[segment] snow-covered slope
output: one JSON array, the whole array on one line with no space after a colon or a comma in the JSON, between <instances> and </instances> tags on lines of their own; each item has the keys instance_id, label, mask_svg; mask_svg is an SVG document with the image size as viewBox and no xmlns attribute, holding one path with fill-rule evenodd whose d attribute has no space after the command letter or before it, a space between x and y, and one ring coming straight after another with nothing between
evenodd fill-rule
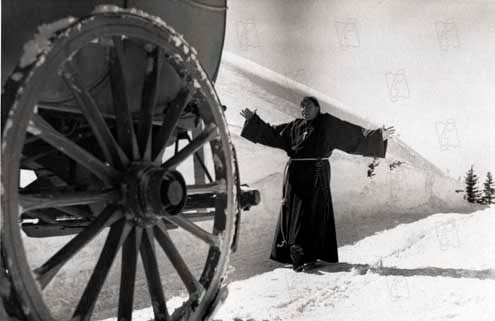
<instances>
[{"instance_id":1,"label":"snow-covered slope","mask_svg":"<svg viewBox=\"0 0 495 321\"><path fill-rule=\"evenodd\" d=\"M495 243L492 230L495 226L495 207L470 214L437 214L410 224L404 224L369 237L353 245L340 248L344 263L329 265L321 265L306 273L295 273L289 267L282 268L247 279L229 284L229 296L213 318L219 321L337 321L355 320L384 321L388 320L491 321L495 319ZM134 312L134 321L148 321L152 316L152 308ZM170 300L167 305L172 308L182 300L177 297Z\"/></svg>"},{"instance_id":2,"label":"snow-covered slope","mask_svg":"<svg viewBox=\"0 0 495 321\"><path fill-rule=\"evenodd\" d=\"M482 269L495 269L495 239L492 232L495 227L495 206L469 215L452 213L442 214L435 214L411 224L402 224L392 229L379 232L354 244L341 247L339 251L342 261L352 263L366 263L373 264L380 261L384 266L393 266L403 268L424 268L433 267L477 270Z\"/></svg>"},{"instance_id":3,"label":"snow-covered slope","mask_svg":"<svg viewBox=\"0 0 495 321\"><path fill-rule=\"evenodd\" d=\"M492 236L495 225L495 207L468 215L452 214L440 214L406 225L402 225L367 238L352 246L340 248L344 262L352 263L320 267L309 273L299 274L284 268L229 285L230 293L225 303L216 316L216 320L228 321L253 320L287 321L300 320L322 321L337 320L494 320L495 308L493 304L495 297L495 243Z\"/></svg>"}]
</instances>

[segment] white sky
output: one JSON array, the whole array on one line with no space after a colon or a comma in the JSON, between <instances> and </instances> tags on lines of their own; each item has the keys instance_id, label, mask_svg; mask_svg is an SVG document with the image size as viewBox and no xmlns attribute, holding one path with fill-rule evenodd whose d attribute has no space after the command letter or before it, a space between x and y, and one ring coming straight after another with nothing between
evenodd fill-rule
<instances>
[{"instance_id":1,"label":"white sky","mask_svg":"<svg viewBox=\"0 0 495 321\"><path fill-rule=\"evenodd\" d=\"M495 171L495 57L495 1L382 1L372 0L336 1L314 0L303 1L289 0L257 1L253 0L231 0L229 4L225 49L252 60L281 74L286 75L317 89L351 107L353 112L375 122L395 125L402 139L453 177L463 176L469 166L474 163L476 173L484 178L488 170Z\"/></svg>"}]
</instances>

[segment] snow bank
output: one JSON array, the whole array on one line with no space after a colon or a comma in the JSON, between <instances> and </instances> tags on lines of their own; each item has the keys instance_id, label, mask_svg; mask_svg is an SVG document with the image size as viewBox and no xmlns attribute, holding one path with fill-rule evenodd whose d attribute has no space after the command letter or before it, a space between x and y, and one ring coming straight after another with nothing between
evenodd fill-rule
<instances>
[{"instance_id":1,"label":"snow bank","mask_svg":"<svg viewBox=\"0 0 495 321\"><path fill-rule=\"evenodd\" d=\"M403 225L367 238L354 245L342 247L340 251L342 260L351 263L376 263L381 258L384 267L398 267L377 273L376 268L361 270L359 265L355 264L344 269L325 267L318 268L309 273L296 273L289 269L278 269L246 280L230 283L228 299L216 315L215 320L251 320L290 321L309 320L313 321L348 320L494 320L495 308L492 303L495 299L495 243L492 232L495 225L495 207L468 215L452 214L437 214L417 222ZM472 277L458 278L455 272L461 270L472 270ZM405 267L433 267L419 271L417 276ZM491 269L491 273L482 280L480 276L483 269ZM446 276L439 277L435 271L441 270Z\"/></svg>"},{"instance_id":2,"label":"snow bank","mask_svg":"<svg viewBox=\"0 0 495 321\"><path fill-rule=\"evenodd\" d=\"M340 248L342 259L350 263L322 266L306 273L295 273L289 268L280 268L242 281L232 282L229 286L229 295L212 320L221 321L292 321L367 320L372 321L399 320L492 321L495 317L495 307L492 303L495 299L495 244L492 231L495 226L495 207L468 215L452 214L437 214L414 223L401 225L367 238L354 245ZM151 308L134 312L134 321L147 321L153 317ZM438 226L453 221L456 225L454 235L449 226L437 233ZM171 309L181 303L182 298L173 298L167 304ZM382 257L382 265L369 266L357 263L375 263ZM413 270L407 268L420 266L430 268ZM460 276L465 271L472 272Z\"/></svg>"},{"instance_id":3,"label":"snow bank","mask_svg":"<svg viewBox=\"0 0 495 321\"><path fill-rule=\"evenodd\" d=\"M390 230L379 232L358 242L354 245L341 247L339 251L342 262L375 264L381 260L384 266L394 266L404 268L433 267L472 269L495 269L495 237L493 237L493 231L495 227L495 206L472 214L436 214L411 224L402 224Z\"/></svg>"},{"instance_id":4,"label":"snow bank","mask_svg":"<svg viewBox=\"0 0 495 321\"><path fill-rule=\"evenodd\" d=\"M278 269L270 273L244 281L232 283L227 301L219 311L214 320L231 321L261 320L284 321L377 320L381 321L390 320L493 320L495 309L491 302L495 299L495 280L459 279L427 277L410 277L382 276L371 272L364 275L356 275L350 272L332 273L323 272L311 274L297 274L287 269Z\"/></svg>"}]
</instances>

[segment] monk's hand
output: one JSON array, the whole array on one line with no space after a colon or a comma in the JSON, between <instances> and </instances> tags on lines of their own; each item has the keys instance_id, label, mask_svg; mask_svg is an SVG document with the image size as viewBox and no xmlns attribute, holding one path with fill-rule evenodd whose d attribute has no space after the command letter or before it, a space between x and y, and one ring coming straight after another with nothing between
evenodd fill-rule
<instances>
[{"instance_id":1,"label":"monk's hand","mask_svg":"<svg viewBox=\"0 0 495 321\"><path fill-rule=\"evenodd\" d=\"M384 141L389 139L393 138L393 137L395 133L395 128L392 126L391 126L387 128L386 129L385 125L381 128L382 134L382 136Z\"/></svg>"},{"instance_id":2,"label":"monk's hand","mask_svg":"<svg viewBox=\"0 0 495 321\"><path fill-rule=\"evenodd\" d=\"M249 109L250 108L246 108L240 112L241 116L245 118L247 120L251 119L251 118L256 112L256 110L254 110L254 112Z\"/></svg>"}]
</instances>

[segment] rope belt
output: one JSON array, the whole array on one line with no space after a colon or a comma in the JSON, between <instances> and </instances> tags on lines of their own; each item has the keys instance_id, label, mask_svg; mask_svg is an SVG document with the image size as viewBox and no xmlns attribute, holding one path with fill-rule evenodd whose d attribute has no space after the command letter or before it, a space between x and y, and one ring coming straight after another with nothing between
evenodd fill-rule
<instances>
[{"instance_id":1,"label":"rope belt","mask_svg":"<svg viewBox=\"0 0 495 321\"><path fill-rule=\"evenodd\" d=\"M315 161L328 160L327 158L323 158L320 157L316 158L290 158L288 162L295 161Z\"/></svg>"},{"instance_id":2,"label":"rope belt","mask_svg":"<svg viewBox=\"0 0 495 321\"><path fill-rule=\"evenodd\" d=\"M328 158L324 158L319 157L315 158L289 158L284 169L284 180L285 178L287 169L291 162L298 161L309 161L318 162L314 165L316 165L316 167L321 167L322 165L320 162L324 160L328 161Z\"/></svg>"},{"instance_id":3,"label":"rope belt","mask_svg":"<svg viewBox=\"0 0 495 321\"><path fill-rule=\"evenodd\" d=\"M284 181L285 183L288 168L290 164L291 163L295 161L310 161L315 162L315 166L316 170L315 175L316 173L316 179L314 183L315 187L317 185L318 181L318 176L321 171L323 165L322 161L327 161L328 163L328 158L324 158L319 157L315 158L289 158L284 169Z\"/></svg>"},{"instance_id":4,"label":"rope belt","mask_svg":"<svg viewBox=\"0 0 495 321\"><path fill-rule=\"evenodd\" d=\"M322 161L328 161L328 158L323 158L320 157L316 158L290 158L287 163L286 166L286 170L292 161L293 162L308 161L315 162L315 165L317 168L323 166Z\"/></svg>"}]
</instances>

